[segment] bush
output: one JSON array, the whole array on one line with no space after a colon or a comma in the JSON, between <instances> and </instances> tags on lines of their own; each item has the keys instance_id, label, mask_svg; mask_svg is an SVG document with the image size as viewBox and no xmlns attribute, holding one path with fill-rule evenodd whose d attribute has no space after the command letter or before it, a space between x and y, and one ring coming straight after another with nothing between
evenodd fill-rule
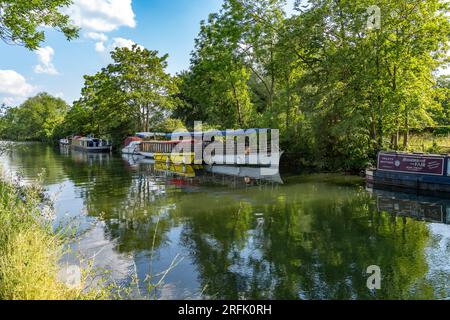
<instances>
[{"instance_id":1,"label":"bush","mask_svg":"<svg viewBox=\"0 0 450 320\"><path fill-rule=\"evenodd\" d=\"M442 127L438 127L434 128L434 135L450 135L450 126L440 126Z\"/></svg>"}]
</instances>

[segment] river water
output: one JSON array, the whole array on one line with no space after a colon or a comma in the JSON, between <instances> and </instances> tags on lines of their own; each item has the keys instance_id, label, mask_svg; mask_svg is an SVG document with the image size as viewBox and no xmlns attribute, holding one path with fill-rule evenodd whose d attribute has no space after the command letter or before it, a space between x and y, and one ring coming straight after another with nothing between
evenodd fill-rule
<instances>
[{"instance_id":1,"label":"river water","mask_svg":"<svg viewBox=\"0 0 450 320\"><path fill-rule=\"evenodd\" d=\"M65 259L66 263L75 263L84 258L91 259L100 270L110 270L109 277L118 285L132 288L130 295L135 298L186 299L450 299L450 225L450 198L421 197L410 194L367 189L361 179L333 175L301 176L283 175L267 180L254 179L253 172L235 168L218 168L215 173L163 165L112 155L91 155L55 149L41 144L17 144L14 151L1 157L1 165L6 172L21 175L24 182L40 179L54 199L56 212L55 226L69 223L77 226L78 237ZM374 265L381 268L381 289L374 290L367 288L367 268Z\"/></svg>"}]
</instances>

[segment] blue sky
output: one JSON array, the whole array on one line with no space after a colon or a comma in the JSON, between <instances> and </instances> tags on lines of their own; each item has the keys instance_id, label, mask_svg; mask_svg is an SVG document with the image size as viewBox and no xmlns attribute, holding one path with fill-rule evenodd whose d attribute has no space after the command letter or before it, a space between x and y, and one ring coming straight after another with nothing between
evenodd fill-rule
<instances>
[{"instance_id":1,"label":"blue sky","mask_svg":"<svg viewBox=\"0 0 450 320\"><path fill-rule=\"evenodd\" d=\"M207 18L209 13L217 12L222 5L222 0L74 0L74 4L67 12L76 24L82 27L79 39L67 42L62 34L48 29L46 42L42 44L39 51L33 52L19 46L8 45L0 41L0 103L4 102L10 105L19 104L28 97L42 91L61 97L70 103L78 98L83 84L83 75L95 73L109 62L109 51L116 46L130 46L133 42L153 50L157 50L162 54L169 53L169 72L175 73L188 68L191 52L194 46L194 40L199 31L200 21Z\"/></svg>"}]
</instances>

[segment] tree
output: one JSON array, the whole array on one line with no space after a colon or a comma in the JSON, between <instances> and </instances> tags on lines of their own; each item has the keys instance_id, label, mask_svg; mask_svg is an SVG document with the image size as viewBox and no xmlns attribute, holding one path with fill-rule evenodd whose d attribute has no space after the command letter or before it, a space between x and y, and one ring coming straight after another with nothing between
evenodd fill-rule
<instances>
[{"instance_id":1,"label":"tree","mask_svg":"<svg viewBox=\"0 0 450 320\"><path fill-rule=\"evenodd\" d=\"M444 13L448 11L448 4L438 0L418 1L384 1L378 4L382 10L382 23L379 29L367 29L367 8L371 5L370 1L328 1L310 1L309 7L287 21L284 41L291 45L291 50L303 72L295 84L302 98L301 106L311 124L318 157L324 159L327 167L350 169L364 167L367 161L374 158L377 151L384 148L400 149L399 134L404 132L403 148L408 148L408 130L414 126L423 127L432 123L429 110L436 107L435 99L436 93L434 71L444 63L448 46L449 22Z\"/></svg>"},{"instance_id":2,"label":"tree","mask_svg":"<svg viewBox=\"0 0 450 320\"><path fill-rule=\"evenodd\" d=\"M431 109L430 111L432 114L433 120L439 125L450 125L450 76L439 76L437 83L437 89L438 93L437 100L440 106L439 108Z\"/></svg>"},{"instance_id":3,"label":"tree","mask_svg":"<svg viewBox=\"0 0 450 320\"><path fill-rule=\"evenodd\" d=\"M62 32L68 40L72 40L78 36L78 28L72 25L69 20L69 16L61 13L61 9L69 6L73 0L0 0L0 38L7 43L10 43L22 45L31 50L36 50L45 39L45 34L41 27L44 26L54 28Z\"/></svg>"},{"instance_id":4,"label":"tree","mask_svg":"<svg viewBox=\"0 0 450 320\"><path fill-rule=\"evenodd\" d=\"M63 121L69 107L65 101L59 98L56 98L46 93L41 93L26 100L23 104L18 107L8 109L1 118L2 126L1 136L8 139L19 140L48 141L54 138L57 129Z\"/></svg>"},{"instance_id":5,"label":"tree","mask_svg":"<svg viewBox=\"0 0 450 320\"><path fill-rule=\"evenodd\" d=\"M201 22L201 30L196 40L196 49L192 55L191 73L184 77L183 90L185 98L189 101L188 108L195 108L194 115L204 114L209 123L227 128L252 126L257 123L258 114L266 111L277 114L272 108L276 93L276 82L279 76L275 63L275 54L278 28L283 24L284 16L282 6L286 1L278 0L266 0L262 1L248 0L226 0L219 14L211 14L207 22Z\"/></svg>"},{"instance_id":6,"label":"tree","mask_svg":"<svg viewBox=\"0 0 450 320\"><path fill-rule=\"evenodd\" d=\"M296 161L328 169L359 170L375 159L376 153L382 149L408 149L410 129L434 125L433 116L441 106L437 97L442 97L444 90L437 85L435 71L448 62L450 25L448 16L449 4L441 0L416 1L383 0L377 3L381 10L381 25L377 28L368 28L368 8L374 4L368 0L310 0L305 8L297 3L297 13L287 19L283 11L284 0L227 0L219 13L210 15L208 22L202 22L189 72L183 73L180 96L184 101L175 112L185 121L202 120L221 127L252 126L280 128L283 149L294 156Z\"/></svg>"},{"instance_id":7,"label":"tree","mask_svg":"<svg viewBox=\"0 0 450 320\"><path fill-rule=\"evenodd\" d=\"M123 138L137 131L148 131L168 117L175 105L177 89L177 80L166 72L168 55L159 56L157 51L151 51L135 45L131 48L116 48L111 54L113 62L93 76L85 76L85 84L82 90L82 97L75 103L67 118L71 128L76 132L110 136L117 143L121 142Z\"/></svg>"}]
</instances>

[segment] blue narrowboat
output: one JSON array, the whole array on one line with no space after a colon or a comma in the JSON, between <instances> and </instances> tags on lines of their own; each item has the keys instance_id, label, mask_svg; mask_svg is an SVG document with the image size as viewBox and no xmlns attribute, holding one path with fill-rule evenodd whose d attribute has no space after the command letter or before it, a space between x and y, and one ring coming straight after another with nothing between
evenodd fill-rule
<instances>
[{"instance_id":1,"label":"blue narrowboat","mask_svg":"<svg viewBox=\"0 0 450 320\"><path fill-rule=\"evenodd\" d=\"M380 152L378 156L376 169L368 169L366 172L367 182L372 185L381 187L385 186L420 191L450 193L450 155L438 155L418 153L390 152Z\"/></svg>"}]
</instances>

